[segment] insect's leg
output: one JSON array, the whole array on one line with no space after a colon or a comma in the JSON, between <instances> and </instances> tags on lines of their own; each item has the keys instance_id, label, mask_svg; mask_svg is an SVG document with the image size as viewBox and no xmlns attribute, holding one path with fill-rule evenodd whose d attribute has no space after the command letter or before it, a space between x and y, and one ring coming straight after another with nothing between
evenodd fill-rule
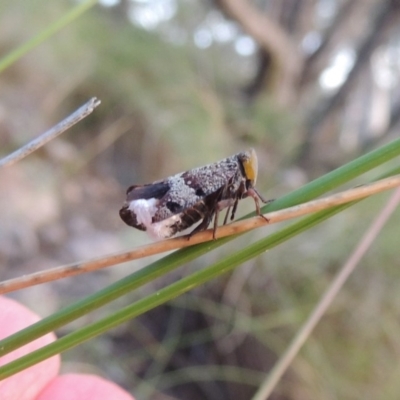
<instances>
[{"instance_id":1,"label":"insect's leg","mask_svg":"<svg viewBox=\"0 0 400 400\"><path fill-rule=\"evenodd\" d=\"M210 223L215 212L216 211L211 211L213 212L208 212L204 217L202 221L193 231L188 234L188 240L196 233L200 232L207 229L207 228Z\"/></svg>"},{"instance_id":2,"label":"insect's leg","mask_svg":"<svg viewBox=\"0 0 400 400\"><path fill-rule=\"evenodd\" d=\"M239 200L239 198L236 198L235 202L234 203L231 215L231 221L233 220L236 212Z\"/></svg>"},{"instance_id":3,"label":"insect's leg","mask_svg":"<svg viewBox=\"0 0 400 400\"><path fill-rule=\"evenodd\" d=\"M230 208L232 205L232 199L221 200L223 194L227 187L223 187L211 195L207 197L204 201L204 206L206 207L206 211L204 214L202 222L188 235L188 240L194 234L201 231L206 229L210 223L215 213L213 235L213 239L216 239L216 232L218 225L218 216L220 211L226 207Z\"/></svg>"},{"instance_id":4,"label":"insect's leg","mask_svg":"<svg viewBox=\"0 0 400 400\"><path fill-rule=\"evenodd\" d=\"M214 212L215 214L214 218L213 237L214 241L216 238L216 233L218 226L218 219L220 211L224 209L225 208L227 208L227 212L224 219L224 226L227 222L228 216L229 215L229 211L232 206L232 199L227 199L229 200L225 200L218 202L215 208Z\"/></svg>"},{"instance_id":5,"label":"insect's leg","mask_svg":"<svg viewBox=\"0 0 400 400\"><path fill-rule=\"evenodd\" d=\"M250 188L247 192L248 196L252 197L255 203L256 209L256 214L264 219L268 222L269 222L269 219L264 216L261 212L260 208L259 199L261 199L264 203L264 200L262 199L254 188Z\"/></svg>"},{"instance_id":6,"label":"insect's leg","mask_svg":"<svg viewBox=\"0 0 400 400\"><path fill-rule=\"evenodd\" d=\"M224 220L223 225L226 225L228 218L231 207L230 205L227 209L227 210Z\"/></svg>"},{"instance_id":7,"label":"insect's leg","mask_svg":"<svg viewBox=\"0 0 400 400\"><path fill-rule=\"evenodd\" d=\"M217 203L215 207L216 211L221 211L226 208L227 208L227 212L224 219L223 225L225 225L227 223L230 210L232 206L233 204L234 206L234 200L230 199L225 199L227 200L222 200Z\"/></svg>"},{"instance_id":8,"label":"insect's leg","mask_svg":"<svg viewBox=\"0 0 400 400\"><path fill-rule=\"evenodd\" d=\"M252 190L264 204L267 204L272 202L276 199L270 199L266 200L258 191L256 188L253 187L249 190ZM255 197L251 194L248 194L252 197Z\"/></svg>"},{"instance_id":9,"label":"insect's leg","mask_svg":"<svg viewBox=\"0 0 400 400\"><path fill-rule=\"evenodd\" d=\"M218 226L218 221L219 211L220 211L218 207L216 207L214 219L213 236L213 240L216 240L216 233Z\"/></svg>"}]
</instances>

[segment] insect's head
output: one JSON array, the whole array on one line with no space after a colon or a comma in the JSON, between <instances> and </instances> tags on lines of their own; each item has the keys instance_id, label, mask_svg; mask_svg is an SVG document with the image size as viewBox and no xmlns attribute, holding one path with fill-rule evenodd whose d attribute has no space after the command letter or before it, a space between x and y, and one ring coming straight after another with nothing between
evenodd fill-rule
<instances>
[{"instance_id":1,"label":"insect's head","mask_svg":"<svg viewBox=\"0 0 400 400\"><path fill-rule=\"evenodd\" d=\"M248 151L241 153L240 158L245 174L247 181L248 179L253 187L256 184L258 169L258 161L256 153L254 149L249 149Z\"/></svg>"}]
</instances>

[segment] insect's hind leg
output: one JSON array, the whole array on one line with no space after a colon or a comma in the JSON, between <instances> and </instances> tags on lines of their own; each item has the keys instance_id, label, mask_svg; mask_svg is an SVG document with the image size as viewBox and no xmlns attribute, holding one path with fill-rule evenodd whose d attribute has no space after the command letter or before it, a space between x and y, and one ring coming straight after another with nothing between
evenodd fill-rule
<instances>
[{"instance_id":1,"label":"insect's hind leg","mask_svg":"<svg viewBox=\"0 0 400 400\"><path fill-rule=\"evenodd\" d=\"M195 234L204 230L206 230L210 223L215 212L213 211L206 214L200 224L195 227L187 236L188 240ZM213 238L214 238L215 233L214 231Z\"/></svg>"},{"instance_id":2,"label":"insect's hind leg","mask_svg":"<svg viewBox=\"0 0 400 400\"><path fill-rule=\"evenodd\" d=\"M204 217L201 223L188 235L188 240L194 234L198 232L202 231L206 229L214 216L213 233L213 240L216 240L216 234L218 227L218 219L220 211L227 207L228 208L227 213L224 219L224 224L226 224L229 213L229 211L232 206L232 200L224 200L217 203L213 210L208 212Z\"/></svg>"}]
</instances>

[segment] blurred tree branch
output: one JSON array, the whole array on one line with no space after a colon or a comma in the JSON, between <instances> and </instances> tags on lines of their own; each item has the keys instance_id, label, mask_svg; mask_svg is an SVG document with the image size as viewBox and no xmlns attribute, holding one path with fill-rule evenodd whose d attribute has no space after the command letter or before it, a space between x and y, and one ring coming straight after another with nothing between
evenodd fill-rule
<instances>
[{"instance_id":1,"label":"blurred tree branch","mask_svg":"<svg viewBox=\"0 0 400 400\"><path fill-rule=\"evenodd\" d=\"M255 7L245 0L218 0L217 3L223 12L239 23L245 32L252 36L261 48L263 52L261 59L261 66L272 66L268 81L269 89L273 92L276 99L280 104L288 104L294 100L294 96L293 88L302 70L304 62L303 56L290 37L280 25L266 14L261 12ZM258 75L258 81L264 76L262 68Z\"/></svg>"},{"instance_id":2,"label":"blurred tree branch","mask_svg":"<svg viewBox=\"0 0 400 400\"><path fill-rule=\"evenodd\" d=\"M312 162L312 147L316 137L321 134L325 126L344 104L356 84L359 77L370 60L371 56L378 46L381 45L388 35L397 25L400 19L400 2L397 0L388 0L383 4L378 4L377 11L369 32L360 44L356 53L356 59L353 66L348 74L346 81L342 84L338 91L332 96L321 106L318 104L315 110L309 114L308 121L305 126L306 131L301 150L298 157L298 162L304 167L309 167Z\"/></svg>"},{"instance_id":3,"label":"blurred tree branch","mask_svg":"<svg viewBox=\"0 0 400 400\"><path fill-rule=\"evenodd\" d=\"M329 25L324 34L320 45L315 52L310 55L306 60L304 66L299 82L299 87L304 87L316 79L327 65L329 60L337 49L339 44L343 42L346 30L348 26L357 16L358 9L360 5L360 0L349 0L342 5L333 20L331 25Z\"/></svg>"},{"instance_id":4,"label":"blurred tree branch","mask_svg":"<svg viewBox=\"0 0 400 400\"><path fill-rule=\"evenodd\" d=\"M338 144L341 124L335 118L352 104L360 103L358 108L360 115L369 115L374 101L365 101L365 94L355 98L353 94L360 85L363 74L370 65L370 61L377 48L386 43L398 25L400 18L400 0L388 0L365 3L359 0L349 0L338 3L336 12L325 29L321 29L311 18L317 14L318 2L299 2L288 0L264 2L264 9L246 0L217 0L216 3L224 13L239 24L245 32L253 37L259 46L257 69L253 78L243 90L247 100L251 101L265 91L277 103L282 106L295 109L297 113L305 118L302 136L299 140L300 146L296 159L298 164L309 171L316 162L326 162L326 152L333 139ZM352 46L355 50L355 61L341 86L331 96L325 96L317 82L323 71L331 65L333 56L346 46ZM322 32L321 43L315 51L308 55L301 52L301 46L306 34L313 32ZM365 129L359 126L361 141L364 147L376 141L378 135L370 135L368 125ZM392 103L387 132L397 123L398 107ZM314 103L305 110L304 105L310 102L310 93ZM316 90L321 92L315 96L311 94ZM367 96L375 96L376 92L370 92ZM364 23L355 25L356 20ZM379 132L383 137L388 133ZM330 133L334 134L329 138Z\"/></svg>"}]
</instances>

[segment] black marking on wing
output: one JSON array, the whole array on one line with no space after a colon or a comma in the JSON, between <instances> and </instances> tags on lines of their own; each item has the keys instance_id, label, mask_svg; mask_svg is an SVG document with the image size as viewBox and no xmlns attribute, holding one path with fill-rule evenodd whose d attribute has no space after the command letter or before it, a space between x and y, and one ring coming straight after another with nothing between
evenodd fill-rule
<instances>
[{"instance_id":1,"label":"black marking on wing","mask_svg":"<svg viewBox=\"0 0 400 400\"><path fill-rule=\"evenodd\" d=\"M181 204L178 203L173 201L169 201L166 203L166 207L174 214L176 214L182 211L182 207Z\"/></svg>"},{"instance_id":2,"label":"black marking on wing","mask_svg":"<svg viewBox=\"0 0 400 400\"><path fill-rule=\"evenodd\" d=\"M129 202L134 200L143 199L147 200L153 198L160 199L170 190L170 186L166 181L159 182L145 185L135 185L128 188L127 193L127 201Z\"/></svg>"},{"instance_id":3,"label":"black marking on wing","mask_svg":"<svg viewBox=\"0 0 400 400\"><path fill-rule=\"evenodd\" d=\"M201 197L205 196L205 193L202 188L197 188L195 194L197 195L195 196Z\"/></svg>"}]
</instances>

